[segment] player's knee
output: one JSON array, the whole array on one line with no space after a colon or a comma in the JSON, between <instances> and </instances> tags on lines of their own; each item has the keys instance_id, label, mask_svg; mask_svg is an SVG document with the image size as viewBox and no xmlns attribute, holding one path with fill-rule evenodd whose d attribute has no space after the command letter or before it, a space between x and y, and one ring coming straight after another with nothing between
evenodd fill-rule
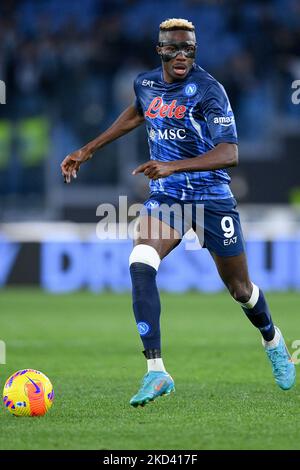
<instances>
[{"instance_id":1,"label":"player's knee","mask_svg":"<svg viewBox=\"0 0 300 470\"><path fill-rule=\"evenodd\" d=\"M252 292L252 284L240 283L235 283L227 286L231 295L233 299L242 304L246 304L249 300L251 296Z\"/></svg>"},{"instance_id":2,"label":"player's knee","mask_svg":"<svg viewBox=\"0 0 300 470\"><path fill-rule=\"evenodd\" d=\"M159 255L157 251L152 246L144 244L139 244L134 247L130 255L129 260L129 266L130 266L134 263L142 263L148 265L152 267L157 271L159 267L161 260Z\"/></svg>"}]
</instances>

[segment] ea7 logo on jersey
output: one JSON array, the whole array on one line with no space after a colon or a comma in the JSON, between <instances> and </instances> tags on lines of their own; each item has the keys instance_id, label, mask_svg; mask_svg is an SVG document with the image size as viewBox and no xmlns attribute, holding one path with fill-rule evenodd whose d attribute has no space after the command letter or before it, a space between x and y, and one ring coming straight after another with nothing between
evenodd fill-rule
<instances>
[{"instance_id":1,"label":"ea7 logo on jersey","mask_svg":"<svg viewBox=\"0 0 300 470\"><path fill-rule=\"evenodd\" d=\"M145 79L142 81L142 86L146 86L153 87L154 81Z\"/></svg>"},{"instance_id":2,"label":"ea7 logo on jersey","mask_svg":"<svg viewBox=\"0 0 300 470\"><path fill-rule=\"evenodd\" d=\"M232 125L234 122L234 116L223 116L219 117L215 117L213 121L215 125L216 124L219 124L226 127Z\"/></svg>"},{"instance_id":3,"label":"ea7 logo on jersey","mask_svg":"<svg viewBox=\"0 0 300 470\"><path fill-rule=\"evenodd\" d=\"M186 133L185 129L180 128L178 129L171 128L162 130L163 129L159 129L156 131L152 128L149 133L149 136L152 141L156 140L173 140L177 139L182 140L186 138Z\"/></svg>"},{"instance_id":4,"label":"ea7 logo on jersey","mask_svg":"<svg viewBox=\"0 0 300 470\"><path fill-rule=\"evenodd\" d=\"M232 244L236 244L237 242L237 236L235 236L229 239L225 239L223 240L224 246L228 246Z\"/></svg>"},{"instance_id":5,"label":"ea7 logo on jersey","mask_svg":"<svg viewBox=\"0 0 300 470\"><path fill-rule=\"evenodd\" d=\"M180 119L184 118L186 110L187 110L186 106L182 105L177 105L177 100L173 100L170 104L164 104L161 97L155 97L151 102L146 112L145 111L145 116L151 119L153 119L157 117L164 118L166 117Z\"/></svg>"}]
</instances>

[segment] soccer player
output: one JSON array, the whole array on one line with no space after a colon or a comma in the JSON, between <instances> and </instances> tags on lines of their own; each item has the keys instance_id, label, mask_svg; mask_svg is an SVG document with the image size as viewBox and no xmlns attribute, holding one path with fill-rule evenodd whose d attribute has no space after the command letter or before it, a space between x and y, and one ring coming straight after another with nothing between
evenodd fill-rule
<instances>
[{"instance_id":1,"label":"soccer player","mask_svg":"<svg viewBox=\"0 0 300 470\"><path fill-rule=\"evenodd\" d=\"M129 261L132 284L133 308L138 330L143 344L148 370L143 379L140 390L129 402L134 406L143 405L159 396L174 391L174 381L166 371L161 354L160 313L160 300L156 282L156 276L161 260L178 245L185 232L192 227L198 234L199 226L197 206L204 207L204 245L209 251L215 263L220 276L235 301L239 304L249 320L261 333L263 346L272 366L273 375L278 386L284 390L290 389L295 381L295 369L280 331L273 323L269 308L262 291L249 278L242 231L234 197L229 187L230 179L225 169L238 165L237 136L233 112L223 86L208 73L195 63L197 46L194 27L192 23L184 19L169 19L160 24L157 52L161 59L161 67L138 75L134 83L136 101L124 111L108 129L95 139L80 149L68 155L60 165L67 184L76 176L81 164L91 158L95 151L146 122L150 152L150 160L134 169L133 176L141 172L150 179L150 197L145 203L139 219L139 235L135 241ZM175 202L182 209L188 203L190 210L190 224L175 210L171 221L169 209ZM169 231L169 236L165 236L166 227Z\"/></svg>"}]
</instances>

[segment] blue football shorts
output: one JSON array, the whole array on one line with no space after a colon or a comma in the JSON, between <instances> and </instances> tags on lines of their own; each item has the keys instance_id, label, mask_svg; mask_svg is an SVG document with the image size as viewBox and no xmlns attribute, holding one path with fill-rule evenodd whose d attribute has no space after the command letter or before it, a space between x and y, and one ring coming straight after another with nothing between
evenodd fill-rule
<instances>
[{"instance_id":1,"label":"blue football shorts","mask_svg":"<svg viewBox=\"0 0 300 470\"><path fill-rule=\"evenodd\" d=\"M159 193L152 193L149 199L145 201L140 214L142 216L149 215L162 221L178 232L182 238L185 233L192 228L198 236L201 245L206 248L211 252L223 257L232 256L237 256L245 251L245 245L240 220L239 214L236 208L237 203L234 197L223 199L192 201L182 201L170 196Z\"/></svg>"}]
</instances>

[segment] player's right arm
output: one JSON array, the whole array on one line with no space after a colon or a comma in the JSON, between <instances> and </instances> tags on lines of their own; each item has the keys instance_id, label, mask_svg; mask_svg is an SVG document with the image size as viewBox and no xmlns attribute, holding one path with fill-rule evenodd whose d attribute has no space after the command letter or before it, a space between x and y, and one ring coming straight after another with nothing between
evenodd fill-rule
<instances>
[{"instance_id":1,"label":"player's right arm","mask_svg":"<svg viewBox=\"0 0 300 470\"><path fill-rule=\"evenodd\" d=\"M112 125L105 131L93 140L78 150L77 150L66 156L61 165L62 174L66 183L70 183L72 177L76 178L79 169L81 164L92 158L93 154L99 149L136 128L144 121L144 117L134 104L124 110Z\"/></svg>"}]
</instances>

